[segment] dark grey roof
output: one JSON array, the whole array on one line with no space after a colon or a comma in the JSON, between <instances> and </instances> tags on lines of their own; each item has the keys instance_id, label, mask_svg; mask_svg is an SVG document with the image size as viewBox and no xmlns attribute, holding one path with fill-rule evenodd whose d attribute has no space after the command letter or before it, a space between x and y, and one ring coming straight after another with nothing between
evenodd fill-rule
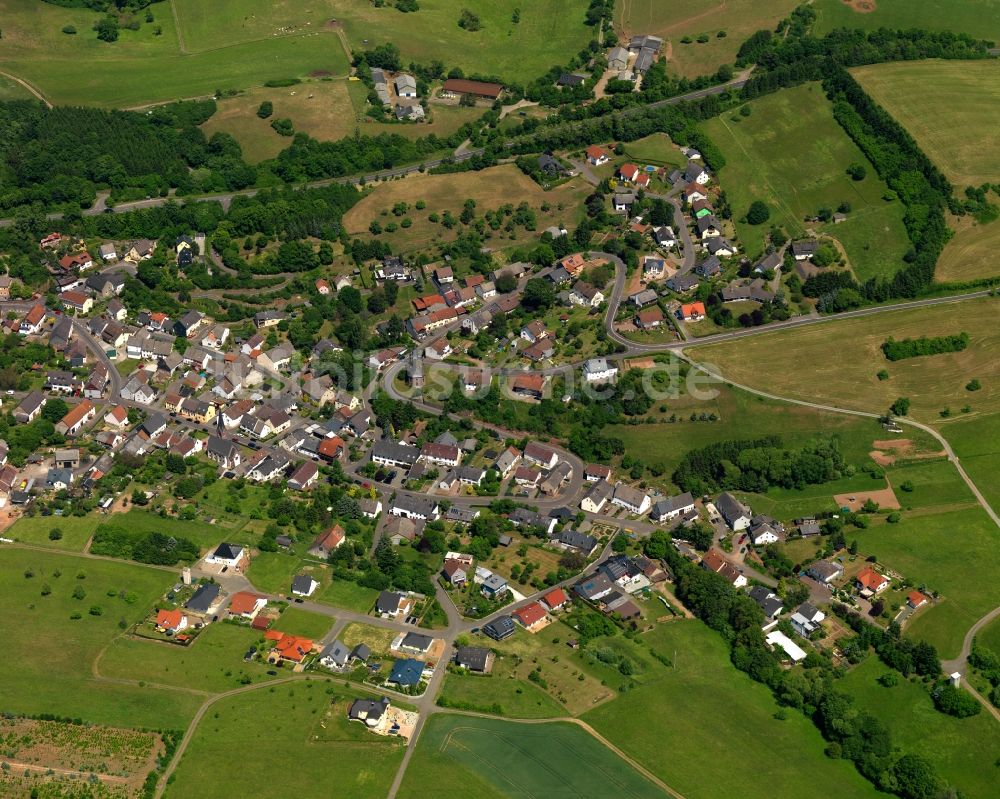
<instances>
[{"instance_id":1,"label":"dark grey roof","mask_svg":"<svg viewBox=\"0 0 1000 799\"><path fill-rule=\"evenodd\" d=\"M408 447L395 442L383 440L375 443L372 450L372 455L373 459L377 457L397 463L403 463L411 465L416 462L421 452L415 447Z\"/></svg>"},{"instance_id":2,"label":"dark grey roof","mask_svg":"<svg viewBox=\"0 0 1000 799\"><path fill-rule=\"evenodd\" d=\"M328 659L333 661L335 665L342 666L346 665L350 658L351 650L338 639L323 649L320 657L324 660Z\"/></svg>"},{"instance_id":3,"label":"dark grey roof","mask_svg":"<svg viewBox=\"0 0 1000 799\"><path fill-rule=\"evenodd\" d=\"M721 263L715 255L711 255L695 267L695 272L704 276L709 277L719 273L721 270Z\"/></svg>"},{"instance_id":4,"label":"dark grey roof","mask_svg":"<svg viewBox=\"0 0 1000 799\"><path fill-rule=\"evenodd\" d=\"M224 559L235 559L239 556L243 548L239 546L225 542L219 544L215 551L213 553L213 557Z\"/></svg>"},{"instance_id":5,"label":"dark grey roof","mask_svg":"<svg viewBox=\"0 0 1000 799\"><path fill-rule=\"evenodd\" d=\"M351 652L351 658L362 661L367 661L371 656L371 649L366 645L362 643L355 646Z\"/></svg>"},{"instance_id":6,"label":"dark grey roof","mask_svg":"<svg viewBox=\"0 0 1000 799\"><path fill-rule=\"evenodd\" d=\"M401 594L397 592L386 591L382 591L379 596L376 603L376 610L380 613L394 613L398 610Z\"/></svg>"},{"instance_id":7,"label":"dark grey roof","mask_svg":"<svg viewBox=\"0 0 1000 799\"><path fill-rule=\"evenodd\" d=\"M305 594L309 592L313 581L313 578L306 574L299 574L294 577L292 581L292 589L293 593Z\"/></svg>"},{"instance_id":8,"label":"dark grey roof","mask_svg":"<svg viewBox=\"0 0 1000 799\"><path fill-rule=\"evenodd\" d=\"M402 647L410 648L425 652L431 645L433 641L431 637L415 632L409 632L404 637L401 643Z\"/></svg>"},{"instance_id":9,"label":"dark grey roof","mask_svg":"<svg viewBox=\"0 0 1000 799\"><path fill-rule=\"evenodd\" d=\"M487 665L490 653L489 649L482 647L463 646L458 648L454 659L456 664L475 671L484 671Z\"/></svg>"},{"instance_id":10,"label":"dark grey roof","mask_svg":"<svg viewBox=\"0 0 1000 799\"><path fill-rule=\"evenodd\" d=\"M719 497L715 504L717 509L726 521L731 525L733 521L742 516L749 516L748 508L728 492L723 492Z\"/></svg>"},{"instance_id":11,"label":"dark grey roof","mask_svg":"<svg viewBox=\"0 0 1000 799\"><path fill-rule=\"evenodd\" d=\"M387 697L383 697L379 700L363 699L358 699L353 702L349 710L348 716L350 720L364 721L371 720L378 720L386 711L390 705L390 701Z\"/></svg>"},{"instance_id":12,"label":"dark grey roof","mask_svg":"<svg viewBox=\"0 0 1000 799\"><path fill-rule=\"evenodd\" d=\"M564 530L559 533L557 540L560 544L589 553L597 545L597 540L593 537L575 530Z\"/></svg>"},{"instance_id":13,"label":"dark grey roof","mask_svg":"<svg viewBox=\"0 0 1000 799\"><path fill-rule=\"evenodd\" d=\"M221 593L220 587L214 583L207 583L200 586L191 598L186 603L185 607L193 611L204 613L216 602Z\"/></svg>"},{"instance_id":14,"label":"dark grey roof","mask_svg":"<svg viewBox=\"0 0 1000 799\"><path fill-rule=\"evenodd\" d=\"M515 630L514 622L510 616L502 616L484 625L483 632L490 637L496 640L501 640L513 634Z\"/></svg>"}]
</instances>

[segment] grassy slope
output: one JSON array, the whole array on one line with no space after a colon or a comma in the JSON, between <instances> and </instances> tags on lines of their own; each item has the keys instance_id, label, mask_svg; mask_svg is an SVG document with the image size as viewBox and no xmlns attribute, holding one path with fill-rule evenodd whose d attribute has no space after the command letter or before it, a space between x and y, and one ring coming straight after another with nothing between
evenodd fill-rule
<instances>
[{"instance_id":1,"label":"grassy slope","mask_svg":"<svg viewBox=\"0 0 1000 799\"><path fill-rule=\"evenodd\" d=\"M722 64L733 62L740 44L754 32L763 28L771 29L796 6L795 0L686 0L682 2L665 2L661 0L617 0L614 17L615 29L620 35L653 34L669 39L671 44L670 67L687 78L712 73ZM708 42L684 44L680 41L685 35L695 39L703 33L710 37ZM727 35L721 39L717 35L719 31L725 31Z\"/></svg>"},{"instance_id":2,"label":"grassy slope","mask_svg":"<svg viewBox=\"0 0 1000 799\"><path fill-rule=\"evenodd\" d=\"M814 7L817 12L816 32L822 34L839 27L860 28L874 30L880 27L962 32L975 36L995 40L1000 39L1000 2L996 0L949 0L945 3L940 0L876 0L872 13L858 13L842 0L817 0Z\"/></svg>"},{"instance_id":3,"label":"grassy slope","mask_svg":"<svg viewBox=\"0 0 1000 799\"><path fill-rule=\"evenodd\" d=\"M305 799L318 799L335 796L339 799L377 799L385 796L404 750L398 741L369 734L358 725L349 726L340 702L328 719L324 717L333 698L322 682L314 681L265 688L219 701L200 724L165 794L168 799L215 799L222 796L250 796L260 791L262 786L280 785L280 795ZM247 756L233 756L242 751Z\"/></svg>"},{"instance_id":4,"label":"grassy slope","mask_svg":"<svg viewBox=\"0 0 1000 799\"><path fill-rule=\"evenodd\" d=\"M487 210L495 210L504 204L526 202L537 212L537 230L533 233L518 229L518 241L523 243L527 236L537 237L548 226L561 223L570 228L578 221L580 204L590 188L580 180L573 180L547 192L513 165L504 165L480 171L442 175L420 175L379 185L344 215L344 227L350 235L367 234L370 221L377 219L384 227L388 222L401 220L390 213L381 217L383 211L389 211L396 202L405 201L412 205L407 215L413 220L412 227L379 236L391 245L394 251L406 252L431 246L436 242L453 240L459 231L459 225L450 231L427 220L431 213L449 210L457 217L466 199L475 199L477 217ZM416 210L412 204L421 199L427 203L425 210ZM487 242L487 246L501 246L494 242L501 241L497 232ZM548 213L541 212L540 207L544 202L552 206Z\"/></svg>"},{"instance_id":5,"label":"grassy slope","mask_svg":"<svg viewBox=\"0 0 1000 799\"><path fill-rule=\"evenodd\" d=\"M511 679L497 675L481 675L452 673L447 675L440 696L452 703L461 703L487 711L495 703L501 707L504 716L515 718L557 718L566 715L565 709L541 689L529 681Z\"/></svg>"},{"instance_id":6,"label":"grassy slope","mask_svg":"<svg viewBox=\"0 0 1000 799\"><path fill-rule=\"evenodd\" d=\"M995 761L1000 748L1000 728L992 717L985 711L970 719L956 719L936 711L929 696L921 685L903 681L891 688L882 687L876 679L889 670L872 656L838 683L837 687L855 697L856 704L876 714L891 730L895 744L904 752L923 755L933 763L942 777L958 788L967 799L985 799L996 795L996 772Z\"/></svg>"},{"instance_id":7,"label":"grassy slope","mask_svg":"<svg viewBox=\"0 0 1000 799\"><path fill-rule=\"evenodd\" d=\"M310 612L294 607L288 607L273 626L283 632L319 640L330 630L335 622L334 618Z\"/></svg>"},{"instance_id":8,"label":"grassy slope","mask_svg":"<svg viewBox=\"0 0 1000 799\"><path fill-rule=\"evenodd\" d=\"M963 466L994 509L1000 508L1000 414L975 415L974 417L950 422L943 427L943 432L961 459Z\"/></svg>"},{"instance_id":9,"label":"grassy slope","mask_svg":"<svg viewBox=\"0 0 1000 799\"><path fill-rule=\"evenodd\" d=\"M509 81L528 81L539 76L553 65L565 63L587 45L596 32L584 24L587 0L541 0L528 4L512 0L501 0L491 3L469 3L464 0L420 0L419 12L401 13L388 3L381 8L354 0L331 0L332 16L342 23L352 47L364 50L389 41L399 46L404 64L414 60L424 64L438 58L449 67L461 67L467 74L496 75ZM470 32L458 27L458 18L463 8L469 8L479 16L482 26L480 31ZM512 24L514 9L520 9L520 23Z\"/></svg>"},{"instance_id":10,"label":"grassy slope","mask_svg":"<svg viewBox=\"0 0 1000 799\"><path fill-rule=\"evenodd\" d=\"M674 662L676 667L664 671L662 678L585 714L582 719L689 799L714 799L720 796L739 796L745 799L780 799L815 795L816 785L836 785L838 797L876 797L876 791L846 762L826 759L821 735L805 717L791 710L783 722L772 717L779 710L768 689L733 668L724 641L715 633L696 621L684 621L656 628L649 643Z\"/></svg>"},{"instance_id":11,"label":"grassy slope","mask_svg":"<svg viewBox=\"0 0 1000 799\"><path fill-rule=\"evenodd\" d=\"M955 415L967 403L976 414L1000 408L1000 359L996 358L1000 340L1000 329L995 324L997 305L995 298L983 298L925 308L896 311L872 317L830 322L793 331L765 334L734 344L711 345L691 350L691 354L704 363L715 364L727 378L783 396L873 412L882 412L899 396L911 398L911 414L924 421L938 421L938 412L949 406ZM886 361L879 348L889 335L899 338L946 335L967 331L972 339L966 351L908 359L891 363ZM973 378L981 379L982 390L969 393L964 386ZM891 377L880 382L875 374L884 367ZM809 364L808 374L802 374L801 364Z\"/></svg>"},{"instance_id":12,"label":"grassy slope","mask_svg":"<svg viewBox=\"0 0 1000 799\"><path fill-rule=\"evenodd\" d=\"M261 649L262 635L248 628L232 624L216 623L205 629L189 647L184 648L174 645L132 638L117 638L100 659L99 672L104 677L121 678L221 692L240 687L242 678L249 677L254 683L270 679L266 674L268 667L260 662L244 663L242 658L252 644Z\"/></svg>"},{"instance_id":13,"label":"grassy slope","mask_svg":"<svg viewBox=\"0 0 1000 799\"><path fill-rule=\"evenodd\" d=\"M611 795L631 799L662 796L662 792L582 729L563 723L526 726L506 721L450 715L433 717L423 732L399 793L400 799L429 796L452 797L459 796L514 797L545 796L596 796Z\"/></svg>"},{"instance_id":14,"label":"grassy slope","mask_svg":"<svg viewBox=\"0 0 1000 799\"><path fill-rule=\"evenodd\" d=\"M22 517L5 533L7 537L30 544L82 552L97 526L105 518L94 515L81 517L62 517L46 516ZM57 528L62 531L63 537L58 540L50 540L49 532Z\"/></svg>"},{"instance_id":15,"label":"grassy slope","mask_svg":"<svg viewBox=\"0 0 1000 799\"><path fill-rule=\"evenodd\" d=\"M110 44L98 41L90 26L98 15L88 9L67 9L33 0L10 0L5 4L4 35L0 43L0 69L27 79L55 103L78 103L122 107L194 96L210 95L218 88L243 88L276 78L306 75L315 70L324 70L336 75L347 74L347 58L339 41L332 32L262 38L229 46L219 46L217 28L212 34L210 48L199 52L189 45L185 54L181 47L169 4L154 5L155 23L143 23L138 31L122 30L118 41ZM66 24L73 24L79 32L71 37L60 31ZM162 35L154 36L154 25L162 26ZM222 4L217 3L210 6L215 14Z\"/></svg>"},{"instance_id":16,"label":"grassy slope","mask_svg":"<svg viewBox=\"0 0 1000 799\"><path fill-rule=\"evenodd\" d=\"M752 201L762 198L772 210L769 224L753 226L737 222L738 237L750 255L761 253L764 235L772 224L779 224L793 235L805 235L807 228L802 219L824 207L835 210L841 202L848 201L853 209L846 223L809 226L814 229L839 239L857 276L862 280L877 275L891 275L900 268L908 242L902 223L903 207L899 202L887 203L881 198L887 188L868 161L835 120L829 104L818 84L808 84L766 96L750 103L751 117L728 114L709 120L703 127L724 153L727 163L718 176L729 198L737 220L745 214ZM844 172L851 163L867 164L868 176L856 183Z\"/></svg>"},{"instance_id":17,"label":"grassy slope","mask_svg":"<svg viewBox=\"0 0 1000 799\"><path fill-rule=\"evenodd\" d=\"M123 563L90 560L74 556L6 548L0 556L0 615L4 620L4 641L11 651L18 653L16 667L7 668L0 686L0 709L15 713L46 713L74 717L101 724L181 729L189 722L202 698L193 694L96 681L91 675L91 666L100 651L120 633L119 619L131 623L143 618L154 601L174 582L176 574ZM134 604L106 595L109 590L134 592L137 598ZM83 600L73 599L72 592L80 584L87 593ZM100 616L89 615L89 609L96 604L104 611ZM45 583L52 589L48 596L40 596ZM78 620L69 619L74 611L83 614ZM24 576L29 568L35 573L30 579Z\"/></svg>"},{"instance_id":18,"label":"grassy slope","mask_svg":"<svg viewBox=\"0 0 1000 799\"><path fill-rule=\"evenodd\" d=\"M852 72L868 93L908 130L925 153L951 181L959 187L997 181L1000 176L1000 152L983 144L992 139L1000 122L1000 64L994 60L974 61L929 61L903 62L858 68Z\"/></svg>"},{"instance_id":19,"label":"grassy slope","mask_svg":"<svg viewBox=\"0 0 1000 799\"><path fill-rule=\"evenodd\" d=\"M935 644L943 658L955 657L960 650L965 633L977 620L1000 603L996 587L1000 572L1000 531L981 508L923 514L903 512L901 522L897 524L878 523L867 530L851 531L850 538L857 538L862 551L873 553L883 562L907 577L916 585L924 584L928 589L939 592L943 599L939 604L919 614L907 628L907 633Z\"/></svg>"}]
</instances>

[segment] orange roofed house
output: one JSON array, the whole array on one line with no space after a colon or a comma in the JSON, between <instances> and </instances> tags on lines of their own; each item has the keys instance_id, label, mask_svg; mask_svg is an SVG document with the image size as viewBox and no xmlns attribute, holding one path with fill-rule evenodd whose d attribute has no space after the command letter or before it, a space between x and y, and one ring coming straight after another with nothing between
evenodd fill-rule
<instances>
[{"instance_id":1,"label":"orange roofed house","mask_svg":"<svg viewBox=\"0 0 1000 799\"><path fill-rule=\"evenodd\" d=\"M249 592L242 591L233 594L229 607L229 613L235 616L239 616L250 619L255 618L258 612L266 606L267 602L266 598Z\"/></svg>"},{"instance_id":2,"label":"orange roofed house","mask_svg":"<svg viewBox=\"0 0 1000 799\"><path fill-rule=\"evenodd\" d=\"M320 557L326 557L344 543L345 537L345 531L338 523L331 528L318 536L315 540L311 549L309 550L310 554Z\"/></svg>"},{"instance_id":3,"label":"orange roofed house","mask_svg":"<svg viewBox=\"0 0 1000 799\"><path fill-rule=\"evenodd\" d=\"M269 629L265 634L265 639L275 642L268 656L268 661L273 663L281 661L289 661L295 663L302 663L305 659L314 649L314 642L310 639L292 635Z\"/></svg>"},{"instance_id":4,"label":"orange roofed house","mask_svg":"<svg viewBox=\"0 0 1000 799\"><path fill-rule=\"evenodd\" d=\"M890 582L888 578L874 570L871 566L867 566L856 576L856 584L860 594L864 597L873 596L883 591L889 586Z\"/></svg>"},{"instance_id":5,"label":"orange roofed house","mask_svg":"<svg viewBox=\"0 0 1000 799\"><path fill-rule=\"evenodd\" d=\"M83 400L69 411L55 427L56 431L61 434L67 436L72 436L77 434L85 424L95 416L96 412L94 405L88 400Z\"/></svg>"},{"instance_id":6,"label":"orange roofed house","mask_svg":"<svg viewBox=\"0 0 1000 799\"><path fill-rule=\"evenodd\" d=\"M591 145L586 150L586 156L589 163L595 166L600 166L608 162L609 156L607 152L602 148L596 145Z\"/></svg>"},{"instance_id":7,"label":"orange roofed house","mask_svg":"<svg viewBox=\"0 0 1000 799\"><path fill-rule=\"evenodd\" d=\"M682 304L680 310L680 319L690 321L698 321L704 319L706 315L706 310L703 302L692 302L694 303Z\"/></svg>"},{"instance_id":8,"label":"orange roofed house","mask_svg":"<svg viewBox=\"0 0 1000 799\"><path fill-rule=\"evenodd\" d=\"M165 632L175 633L185 629L188 625L188 619L180 609L168 610L161 609L157 613L155 624L156 628Z\"/></svg>"},{"instance_id":9,"label":"orange roofed house","mask_svg":"<svg viewBox=\"0 0 1000 799\"><path fill-rule=\"evenodd\" d=\"M586 264L586 259L582 253L575 253L563 259L560 264L571 276L575 278L579 276Z\"/></svg>"},{"instance_id":10,"label":"orange roofed house","mask_svg":"<svg viewBox=\"0 0 1000 799\"><path fill-rule=\"evenodd\" d=\"M544 376L540 374L530 374L526 373L516 375L511 384L511 389L514 394L539 400L543 398Z\"/></svg>"},{"instance_id":11,"label":"orange roofed house","mask_svg":"<svg viewBox=\"0 0 1000 799\"><path fill-rule=\"evenodd\" d=\"M547 613L545 607L538 602L533 602L518 609L512 614L518 622L530 632L536 632L544 627L547 617Z\"/></svg>"},{"instance_id":12,"label":"orange roofed house","mask_svg":"<svg viewBox=\"0 0 1000 799\"><path fill-rule=\"evenodd\" d=\"M563 608L569 601L569 597L563 588L556 588L545 594L541 599L541 603L549 609L549 611L554 611Z\"/></svg>"}]
</instances>

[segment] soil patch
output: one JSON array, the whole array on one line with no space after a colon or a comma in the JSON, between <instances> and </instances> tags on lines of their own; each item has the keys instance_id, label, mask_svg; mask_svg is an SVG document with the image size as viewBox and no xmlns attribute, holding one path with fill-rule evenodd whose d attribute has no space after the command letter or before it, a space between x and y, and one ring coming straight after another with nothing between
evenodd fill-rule
<instances>
[{"instance_id":1,"label":"soil patch","mask_svg":"<svg viewBox=\"0 0 1000 799\"><path fill-rule=\"evenodd\" d=\"M315 70L309 73L309 77L314 78L319 78L332 76L331 72L324 70Z\"/></svg>"},{"instance_id":2,"label":"soil patch","mask_svg":"<svg viewBox=\"0 0 1000 799\"><path fill-rule=\"evenodd\" d=\"M655 366L655 362L653 358L634 358L632 359L627 359L625 362L626 371L633 369L650 369Z\"/></svg>"},{"instance_id":3,"label":"soil patch","mask_svg":"<svg viewBox=\"0 0 1000 799\"><path fill-rule=\"evenodd\" d=\"M887 454L878 450L870 451L869 455L876 464L883 467L887 467L893 465L896 461L895 456Z\"/></svg>"},{"instance_id":4,"label":"soil patch","mask_svg":"<svg viewBox=\"0 0 1000 799\"><path fill-rule=\"evenodd\" d=\"M859 511L869 499L877 503L880 509L886 509L895 510L901 507L892 488L890 487L881 490L834 495L834 499L838 506L848 508L852 511Z\"/></svg>"},{"instance_id":5,"label":"soil patch","mask_svg":"<svg viewBox=\"0 0 1000 799\"><path fill-rule=\"evenodd\" d=\"M841 0L848 6L857 13L873 13L876 9L876 5L875 0Z\"/></svg>"},{"instance_id":6,"label":"soil patch","mask_svg":"<svg viewBox=\"0 0 1000 799\"><path fill-rule=\"evenodd\" d=\"M903 450L912 448L913 445L911 439L894 439L892 440L874 440L872 446L875 448L881 450Z\"/></svg>"}]
</instances>

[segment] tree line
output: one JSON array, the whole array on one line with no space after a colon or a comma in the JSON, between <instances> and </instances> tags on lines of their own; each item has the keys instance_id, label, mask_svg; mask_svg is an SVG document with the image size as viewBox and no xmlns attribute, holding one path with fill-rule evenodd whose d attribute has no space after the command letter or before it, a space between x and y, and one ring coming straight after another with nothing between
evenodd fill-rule
<instances>
[{"instance_id":1,"label":"tree line","mask_svg":"<svg viewBox=\"0 0 1000 799\"><path fill-rule=\"evenodd\" d=\"M910 338L897 341L891 336L880 346L887 360L895 361L922 356L962 351L967 348L969 341L969 335L964 332L949 336Z\"/></svg>"}]
</instances>

